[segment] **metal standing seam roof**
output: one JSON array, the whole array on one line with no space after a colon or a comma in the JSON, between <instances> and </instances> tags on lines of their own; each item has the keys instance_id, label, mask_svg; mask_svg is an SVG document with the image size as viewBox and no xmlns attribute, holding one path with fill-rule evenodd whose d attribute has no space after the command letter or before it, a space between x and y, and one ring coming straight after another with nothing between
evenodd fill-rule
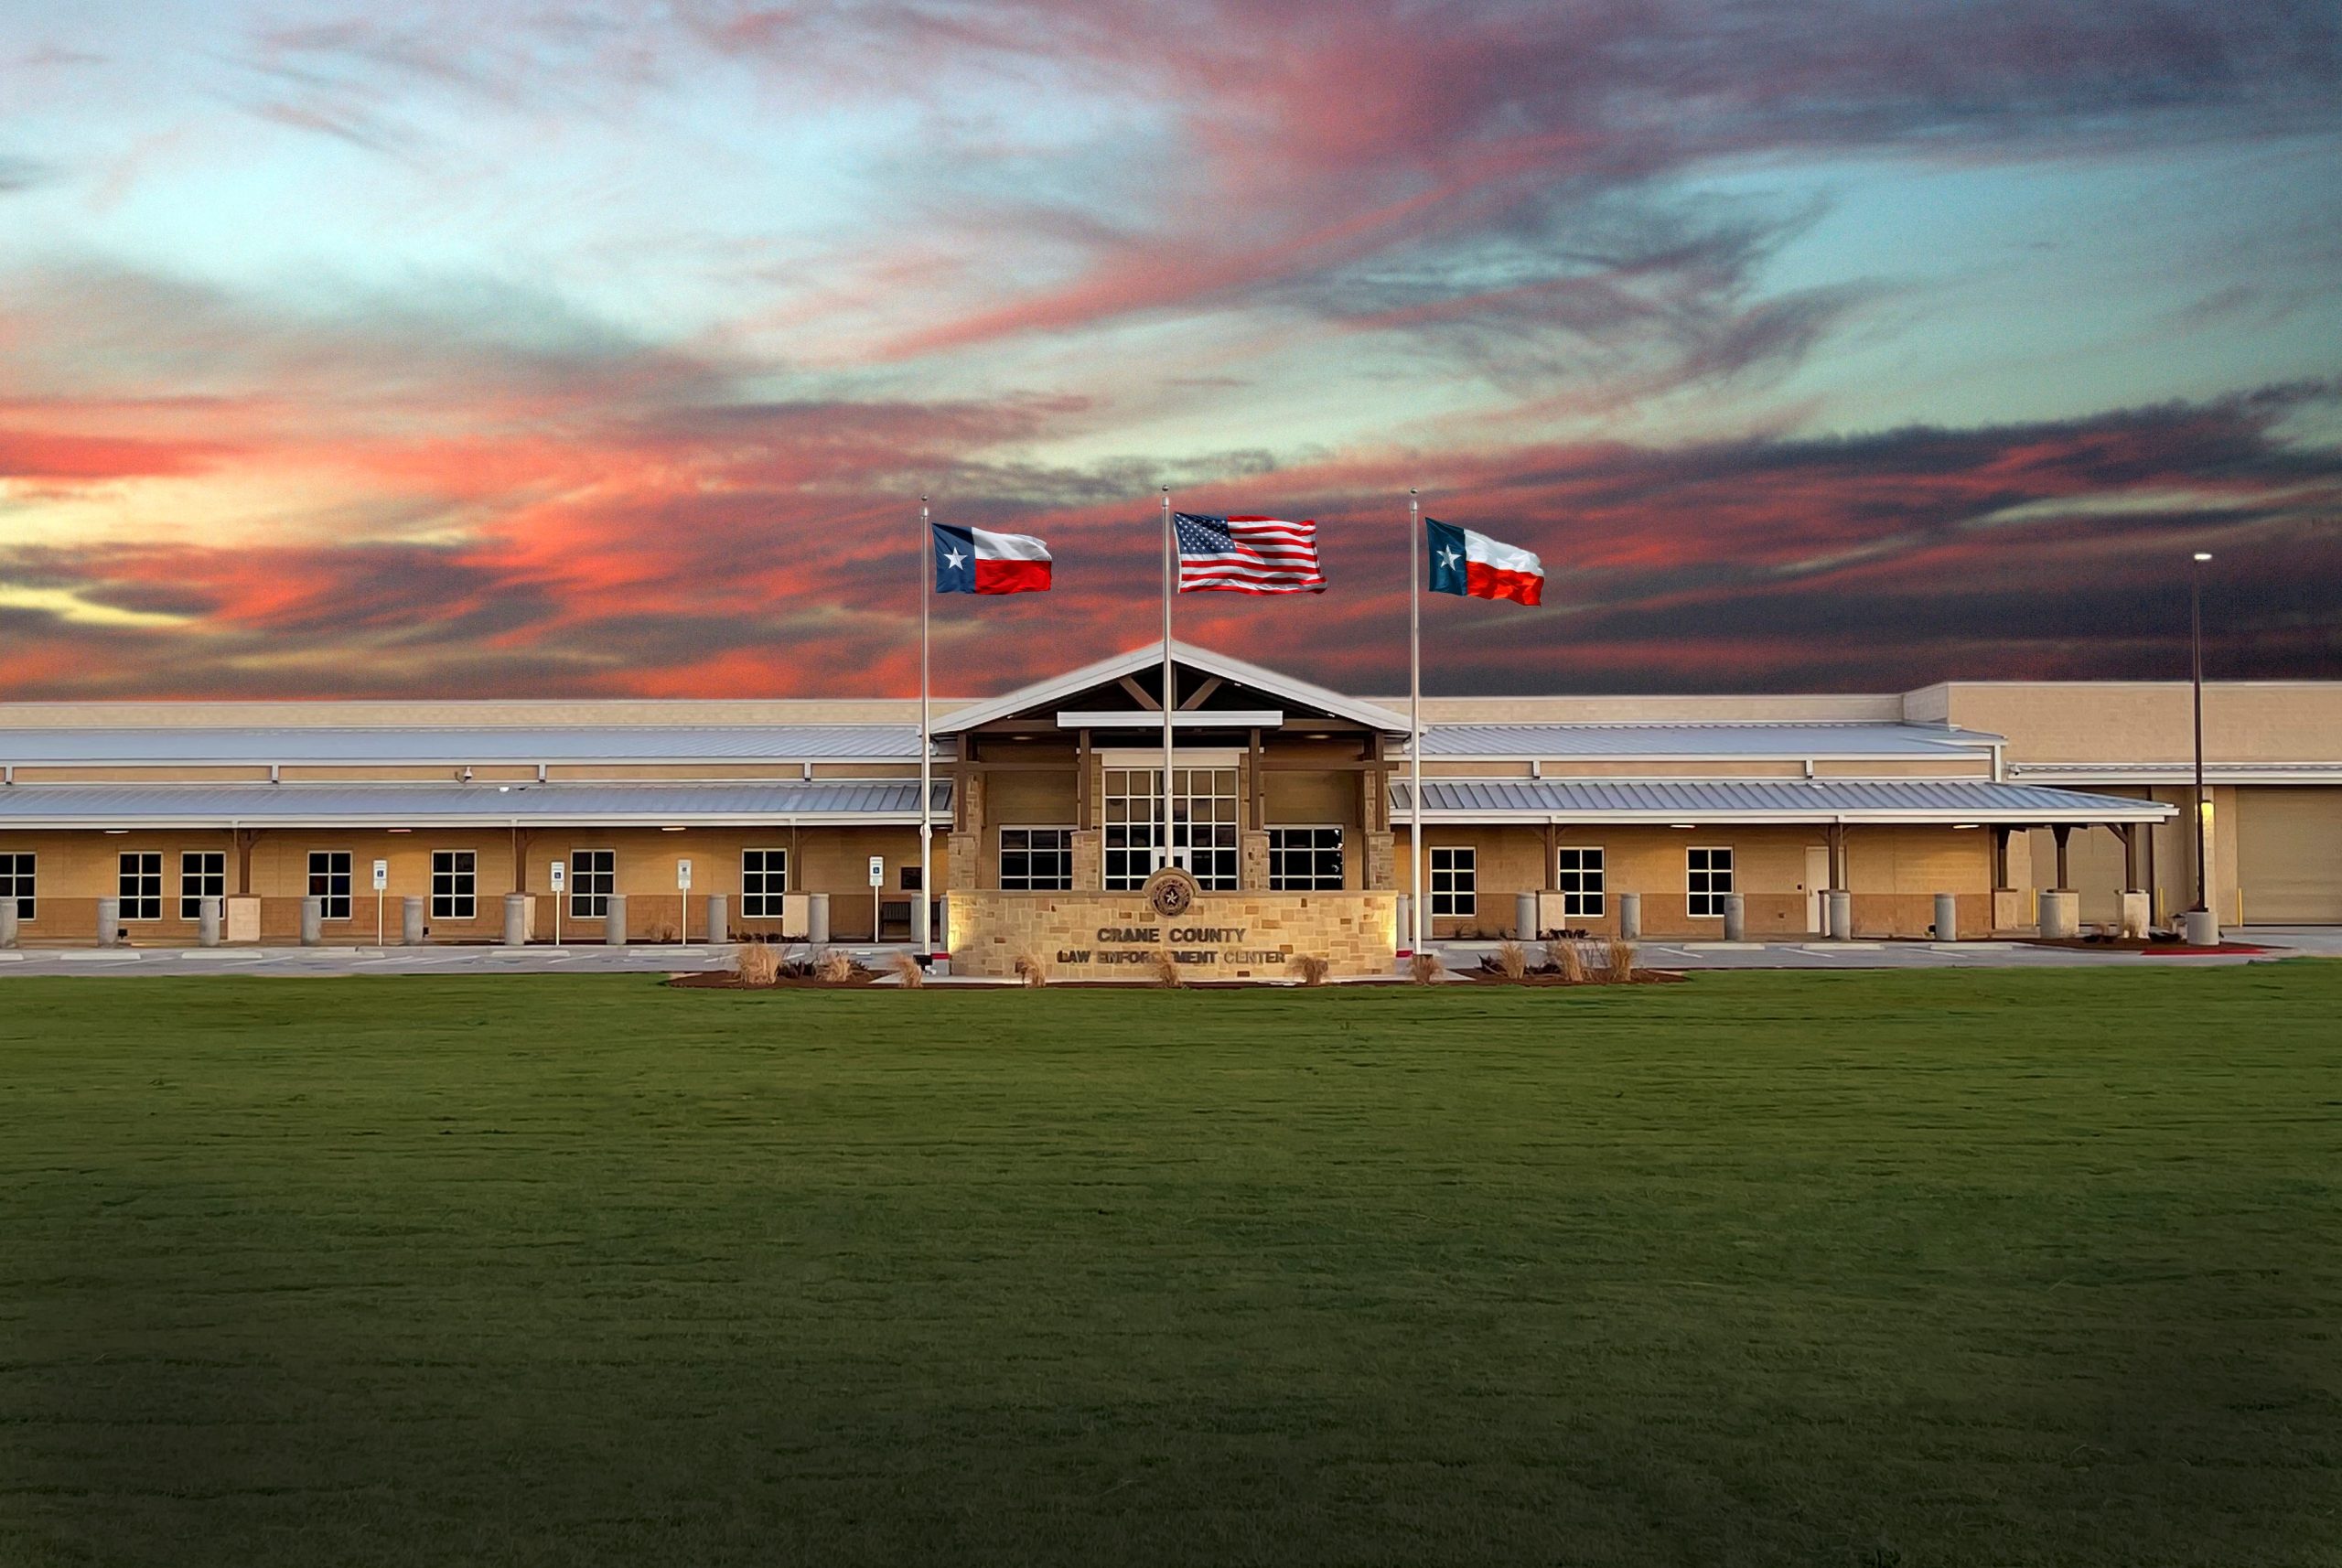
<instances>
[{"instance_id":1,"label":"metal standing seam roof","mask_svg":"<svg viewBox=\"0 0 2342 1568\"><path fill-rule=\"evenodd\" d=\"M2176 811L2171 806L2043 786L2002 784L1981 779L1592 781L1426 779L1423 798L1427 815L1459 820L1585 820L1825 821L1845 819L2021 822L2164 821ZM1392 786L1393 812L1401 817L1413 809L1406 783L1401 780Z\"/></svg>"},{"instance_id":2,"label":"metal standing seam roof","mask_svg":"<svg viewBox=\"0 0 2342 1568\"><path fill-rule=\"evenodd\" d=\"M918 727L902 724L737 726L408 726L143 727L0 729L0 761L14 764L446 764L565 762L684 762L712 760L918 760Z\"/></svg>"},{"instance_id":3,"label":"metal standing seam roof","mask_svg":"<svg viewBox=\"0 0 2342 1568\"><path fill-rule=\"evenodd\" d=\"M150 827L299 826L340 827L521 824L675 825L748 822L918 821L916 779L707 783L472 784L22 784L0 789L0 829L60 826ZM938 779L929 799L934 811L951 811L951 781Z\"/></svg>"},{"instance_id":4,"label":"metal standing seam roof","mask_svg":"<svg viewBox=\"0 0 2342 1568\"><path fill-rule=\"evenodd\" d=\"M1663 723L1450 724L1425 727L1425 757L1669 758L1711 757L1750 758L1971 757L1986 758L2003 737L1982 732L1939 726L1874 722L1755 722Z\"/></svg>"}]
</instances>

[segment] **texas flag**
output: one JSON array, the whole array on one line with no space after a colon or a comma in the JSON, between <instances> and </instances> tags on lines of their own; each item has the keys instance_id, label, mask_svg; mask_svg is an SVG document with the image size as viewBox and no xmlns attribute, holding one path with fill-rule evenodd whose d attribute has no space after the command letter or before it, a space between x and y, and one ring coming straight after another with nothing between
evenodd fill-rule
<instances>
[{"instance_id":1,"label":"texas flag","mask_svg":"<svg viewBox=\"0 0 2342 1568\"><path fill-rule=\"evenodd\" d=\"M1425 518L1426 543L1430 559L1430 589L1434 592L1494 599L1509 599L1532 607L1541 604L1544 573L1539 556L1477 532Z\"/></svg>"},{"instance_id":2,"label":"texas flag","mask_svg":"<svg viewBox=\"0 0 2342 1568\"><path fill-rule=\"evenodd\" d=\"M1048 590L1051 585L1051 556L1043 542L1036 537L930 523L935 551L935 591L940 594L1004 594Z\"/></svg>"}]
</instances>

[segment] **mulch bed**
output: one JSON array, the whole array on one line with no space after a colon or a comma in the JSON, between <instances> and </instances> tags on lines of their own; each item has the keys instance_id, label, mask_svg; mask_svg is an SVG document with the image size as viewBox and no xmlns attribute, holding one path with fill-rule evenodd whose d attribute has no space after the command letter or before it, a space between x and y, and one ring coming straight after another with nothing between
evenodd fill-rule
<instances>
[{"instance_id":1,"label":"mulch bed","mask_svg":"<svg viewBox=\"0 0 2342 1568\"><path fill-rule=\"evenodd\" d=\"M1516 980L1486 964L1468 970L1456 972L1476 983L1540 987L1596 987L1617 983L1606 979L1567 980L1552 970L1531 970ZM1668 984L1682 983L1688 978L1683 972L1638 968L1630 971L1629 984Z\"/></svg>"},{"instance_id":2,"label":"mulch bed","mask_svg":"<svg viewBox=\"0 0 2342 1568\"><path fill-rule=\"evenodd\" d=\"M2226 941L2211 946L2192 946L2177 941L2143 940L2133 938L2103 939L2069 938L2066 939L2022 938L2013 939L2023 945L2085 951L2110 952L2133 952L2161 955L2258 954L2272 950L2264 946Z\"/></svg>"},{"instance_id":3,"label":"mulch bed","mask_svg":"<svg viewBox=\"0 0 2342 1568\"><path fill-rule=\"evenodd\" d=\"M768 984L751 984L730 972L687 972L671 975L665 983L669 986L678 988L737 990L815 989L856 989L869 986L880 977L876 972L857 969L845 982L832 982L811 976L781 975Z\"/></svg>"}]
</instances>

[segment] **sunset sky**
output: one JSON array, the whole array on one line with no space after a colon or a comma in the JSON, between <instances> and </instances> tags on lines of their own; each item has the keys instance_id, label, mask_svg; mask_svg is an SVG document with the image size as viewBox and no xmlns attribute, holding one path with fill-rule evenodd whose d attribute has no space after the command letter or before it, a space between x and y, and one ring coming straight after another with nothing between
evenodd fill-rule
<instances>
[{"instance_id":1,"label":"sunset sky","mask_svg":"<svg viewBox=\"0 0 2342 1568\"><path fill-rule=\"evenodd\" d=\"M1540 552L1550 574L1542 609L1443 599L1425 607L1427 686L1441 691L1883 690L1950 677L2184 677L2188 552L2205 548L2213 674L2342 677L2342 15L2329 0L1476 4L897 3L337 5L0 0L0 696L787 695L912 690L920 492L943 521L1043 534L1056 552L1058 592L938 607L938 689L988 693L1154 635L1159 484L1183 507L1319 519L1330 590L1320 598L1184 597L1180 635L1362 693L1404 687L1407 488L1435 515Z\"/></svg>"}]
</instances>

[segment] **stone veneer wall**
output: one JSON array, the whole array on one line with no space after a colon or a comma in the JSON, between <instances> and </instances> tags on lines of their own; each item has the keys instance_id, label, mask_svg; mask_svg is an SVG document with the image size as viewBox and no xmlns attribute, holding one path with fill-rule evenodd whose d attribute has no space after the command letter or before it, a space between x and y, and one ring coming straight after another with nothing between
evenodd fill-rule
<instances>
[{"instance_id":1,"label":"stone veneer wall","mask_svg":"<svg viewBox=\"0 0 2342 1568\"><path fill-rule=\"evenodd\" d=\"M1206 894L1178 918L1165 918L1152 909L1139 893L953 891L948 896L952 968L956 974L1011 978L1018 957L1030 952L1045 961L1050 979L1153 980L1153 959L1168 951L1190 979L1286 979L1293 958L1310 955L1327 958L1336 976L1388 975L1395 961L1396 896L1389 892Z\"/></svg>"}]
</instances>

